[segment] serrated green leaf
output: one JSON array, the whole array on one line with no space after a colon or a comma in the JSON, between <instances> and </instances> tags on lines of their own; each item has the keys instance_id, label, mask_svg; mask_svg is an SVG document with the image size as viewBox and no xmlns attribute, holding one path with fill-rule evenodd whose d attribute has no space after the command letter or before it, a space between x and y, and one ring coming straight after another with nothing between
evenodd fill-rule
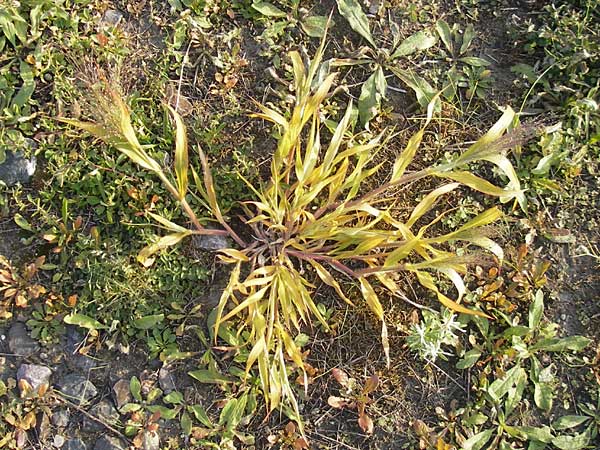
<instances>
[{"instance_id":1,"label":"serrated green leaf","mask_svg":"<svg viewBox=\"0 0 600 450\"><path fill-rule=\"evenodd\" d=\"M473 25L469 24L466 28L462 36L462 43L459 52L459 54L463 54L467 51L471 44L475 36L475 33Z\"/></svg>"},{"instance_id":2,"label":"serrated green leaf","mask_svg":"<svg viewBox=\"0 0 600 450\"><path fill-rule=\"evenodd\" d=\"M156 401L163 393L161 389L156 387L151 390L150 391L147 395L146 399L147 403L152 403Z\"/></svg>"}]
</instances>

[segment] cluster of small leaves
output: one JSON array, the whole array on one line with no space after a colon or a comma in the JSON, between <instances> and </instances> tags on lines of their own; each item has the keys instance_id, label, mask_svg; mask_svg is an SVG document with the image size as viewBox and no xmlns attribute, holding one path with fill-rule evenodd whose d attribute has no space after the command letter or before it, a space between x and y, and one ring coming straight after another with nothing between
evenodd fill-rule
<instances>
[{"instance_id":1,"label":"cluster of small leaves","mask_svg":"<svg viewBox=\"0 0 600 450\"><path fill-rule=\"evenodd\" d=\"M422 358L433 363L439 358L446 360L451 353L442 349L442 346L456 347L459 340L458 332L464 332L464 326L457 320L458 316L450 310L443 308L440 313L427 310L422 311L423 320L420 322L411 326L407 340L408 346Z\"/></svg>"},{"instance_id":2,"label":"cluster of small leaves","mask_svg":"<svg viewBox=\"0 0 600 450\"><path fill-rule=\"evenodd\" d=\"M377 375L370 375L362 386L355 378L349 377L347 373L335 367L332 371L332 376L341 387L340 396L330 396L327 401L329 405L335 408L340 409L346 408L351 409L356 409L358 414L358 424L365 434L372 434L374 430L374 424L372 418L368 415L367 410L368 405L372 403L373 399L369 397L379 387L379 379Z\"/></svg>"},{"instance_id":3,"label":"cluster of small leaves","mask_svg":"<svg viewBox=\"0 0 600 450\"><path fill-rule=\"evenodd\" d=\"M50 416L49 400L50 394L47 383L43 384L36 390L24 379L20 380L18 384L14 378L9 378L6 383L0 379L0 448L24 448L28 440L28 432L33 429L44 414L48 421Z\"/></svg>"},{"instance_id":4,"label":"cluster of small leaves","mask_svg":"<svg viewBox=\"0 0 600 450\"><path fill-rule=\"evenodd\" d=\"M559 449L585 449L597 438L597 426L589 417L568 415L558 418L548 425L528 418L529 398L542 413L548 414L552 411L559 381L556 375L557 368L552 355L581 352L591 341L581 336L558 337L558 325L544 320L544 299L542 291L538 290L530 307L526 324L519 323L518 315L511 317L497 310L496 314L503 323L495 326L486 318L474 317L470 319L476 327L470 331L468 340L472 347L469 351L464 348L462 357L456 364L457 369L477 371L476 397L465 406L449 412L438 411L441 431L435 432L422 423L415 429L423 442L435 443L449 449L459 448L470 450L505 450L527 442L529 449L544 449L551 445ZM585 422L587 427L579 433L572 431Z\"/></svg>"},{"instance_id":5,"label":"cluster of small leaves","mask_svg":"<svg viewBox=\"0 0 600 450\"><path fill-rule=\"evenodd\" d=\"M589 173L595 173L600 152L600 107L598 101L600 86L600 34L598 27L597 5L594 0L546 4L535 18L516 24L515 28L520 40L519 44L526 48L534 60L532 64L519 63L510 68L528 90L522 105L535 111L539 108L552 109L560 112L560 121L548 128L547 132L534 147L535 151L523 156L521 175L523 180L532 187L534 192L564 194L557 180L557 175L569 182L587 168Z\"/></svg>"},{"instance_id":6,"label":"cluster of small leaves","mask_svg":"<svg viewBox=\"0 0 600 450\"><path fill-rule=\"evenodd\" d=\"M456 23L451 27L442 19L436 22L434 30L422 30L404 39L401 38L398 25L390 20L389 26L394 40L390 48L382 48L376 41L371 32L368 19L357 0L337 0L339 13L345 17L352 28L369 44L357 50L355 55L349 58L339 58L329 61L332 66L344 66L367 65L374 72L362 85L358 106L361 123L366 126L380 111L382 102L387 96L388 83L385 75L388 70L415 93L418 104L424 109L434 100L436 111L442 107L437 94L440 90L444 97L451 100L457 97L464 88L469 101L475 96L483 98L492 81L489 61L471 54L470 48L475 36L474 28L470 24L462 33ZM440 39L445 48L441 52L442 60L450 64L449 69L441 60L436 69L445 71L443 87L439 90L414 70L401 68L399 63L414 54L430 49L436 45Z\"/></svg>"},{"instance_id":7,"label":"cluster of small leaves","mask_svg":"<svg viewBox=\"0 0 600 450\"><path fill-rule=\"evenodd\" d=\"M31 301L38 299L47 292L46 288L37 282L37 273L44 264L45 258L44 256L38 258L33 262L25 266L22 272L17 271L5 257L0 254L0 319L7 319L12 317L12 307L25 308L29 306Z\"/></svg>"}]
</instances>

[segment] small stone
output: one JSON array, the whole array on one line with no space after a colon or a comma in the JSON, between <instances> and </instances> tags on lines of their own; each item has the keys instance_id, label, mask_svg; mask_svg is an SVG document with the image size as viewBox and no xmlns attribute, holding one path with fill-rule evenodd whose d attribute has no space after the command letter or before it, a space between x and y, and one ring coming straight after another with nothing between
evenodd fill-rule
<instances>
[{"instance_id":1,"label":"small stone","mask_svg":"<svg viewBox=\"0 0 600 450\"><path fill-rule=\"evenodd\" d=\"M40 348L38 343L30 337L25 326L22 322L15 322L10 329L8 333L8 345L11 352L19 356L29 356L37 352Z\"/></svg>"},{"instance_id":2,"label":"small stone","mask_svg":"<svg viewBox=\"0 0 600 450\"><path fill-rule=\"evenodd\" d=\"M72 400L74 400L81 404L89 402L89 401L98 394L96 387L86 378L80 375L72 373L67 375L57 384L60 391L67 397Z\"/></svg>"},{"instance_id":3,"label":"small stone","mask_svg":"<svg viewBox=\"0 0 600 450\"><path fill-rule=\"evenodd\" d=\"M53 425L59 428L64 428L68 426L69 422L70 414L67 409L59 409L54 411L51 418Z\"/></svg>"},{"instance_id":4,"label":"small stone","mask_svg":"<svg viewBox=\"0 0 600 450\"><path fill-rule=\"evenodd\" d=\"M158 375L159 379L159 384L164 393L167 394L175 390L176 390L175 382L174 378L172 374L167 367L162 367L159 371Z\"/></svg>"},{"instance_id":5,"label":"small stone","mask_svg":"<svg viewBox=\"0 0 600 450\"><path fill-rule=\"evenodd\" d=\"M52 371L48 367L34 364L22 364L17 371L17 381L25 380L31 387L36 394L44 384L46 389L49 387L49 381Z\"/></svg>"},{"instance_id":6,"label":"small stone","mask_svg":"<svg viewBox=\"0 0 600 450\"><path fill-rule=\"evenodd\" d=\"M63 450L87 450L86 446L81 439L71 439L67 440L64 446L63 445Z\"/></svg>"},{"instance_id":7,"label":"small stone","mask_svg":"<svg viewBox=\"0 0 600 450\"><path fill-rule=\"evenodd\" d=\"M118 25L123 18L123 13L117 10L111 9L107 9L104 13L100 23L103 26L110 27L114 27Z\"/></svg>"},{"instance_id":8,"label":"small stone","mask_svg":"<svg viewBox=\"0 0 600 450\"><path fill-rule=\"evenodd\" d=\"M23 184L28 183L35 172L37 163L35 156L28 158L24 157L23 153L19 151L15 152L7 152L4 162L0 164L0 181L4 182L7 186L12 186L19 183Z\"/></svg>"},{"instance_id":9,"label":"small stone","mask_svg":"<svg viewBox=\"0 0 600 450\"><path fill-rule=\"evenodd\" d=\"M98 418L109 425L115 425L119 418L119 414L112 404L109 400L102 400L90 409L90 414ZM103 425L97 421L91 419L86 416L83 421L83 428L88 431L100 431L103 429Z\"/></svg>"},{"instance_id":10,"label":"small stone","mask_svg":"<svg viewBox=\"0 0 600 450\"><path fill-rule=\"evenodd\" d=\"M215 251L227 248L231 246L228 239L224 236L218 235L197 235L193 237L193 244L196 249L206 251Z\"/></svg>"},{"instance_id":11,"label":"small stone","mask_svg":"<svg viewBox=\"0 0 600 450\"><path fill-rule=\"evenodd\" d=\"M125 450L126 447L120 439L110 436L102 436L96 440L96 444L95 442L94 450Z\"/></svg>"},{"instance_id":12,"label":"small stone","mask_svg":"<svg viewBox=\"0 0 600 450\"><path fill-rule=\"evenodd\" d=\"M112 396L117 409L120 409L124 405L131 402L132 398L130 391L130 382L124 379L120 379L113 385L112 392Z\"/></svg>"},{"instance_id":13,"label":"small stone","mask_svg":"<svg viewBox=\"0 0 600 450\"><path fill-rule=\"evenodd\" d=\"M65 443L65 439L62 435L58 435L58 434L54 436L53 442L53 446L57 448L62 448Z\"/></svg>"},{"instance_id":14,"label":"small stone","mask_svg":"<svg viewBox=\"0 0 600 450\"><path fill-rule=\"evenodd\" d=\"M158 433L155 431L145 431L143 435L142 446L143 450L160 450L160 439Z\"/></svg>"}]
</instances>

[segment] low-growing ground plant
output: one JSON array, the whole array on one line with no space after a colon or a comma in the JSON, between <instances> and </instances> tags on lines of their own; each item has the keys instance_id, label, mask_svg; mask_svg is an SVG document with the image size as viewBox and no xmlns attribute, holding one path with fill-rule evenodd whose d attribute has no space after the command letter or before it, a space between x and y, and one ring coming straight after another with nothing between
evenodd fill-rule
<instances>
[{"instance_id":1,"label":"low-growing ground plant","mask_svg":"<svg viewBox=\"0 0 600 450\"><path fill-rule=\"evenodd\" d=\"M448 245L459 241L491 251L499 258L504 257L501 248L487 236L484 227L499 219L503 214L498 207L492 207L450 232L436 235L431 229L445 216L443 212L432 218L428 214L441 198L464 186L504 200L524 202L518 179L504 152L520 141L521 133L508 131L515 122L515 112L507 107L496 124L457 158L411 172L407 170L423 139L426 126L433 120L435 98L429 105L423 127L413 135L395 161L390 174L381 174L383 165L372 162L380 151L390 144L393 136L385 132L373 137L365 133L353 135L349 127L353 106L349 101L345 113L333 124L331 135L325 128L322 108L336 79L337 73L323 74L322 58L325 44L324 39L312 60L307 65L297 51L289 55L293 67L295 103L292 110L282 113L258 104L259 112L253 116L275 124L279 136L277 146L271 160L269 180L256 186L247 183L255 197L240 202L242 227L233 226L220 208L209 164L201 147L196 148L202 167L198 170L190 164L186 127L176 110L169 107L176 129L173 172L153 158L151 147L140 144L124 96L100 73L90 88L96 110L88 111L94 121L61 120L89 132L119 150L140 166L158 176L190 220L191 227L177 224L153 212L147 214L170 233L139 252L138 261L149 267L158 252L194 235L228 236L236 246L219 250L219 258L233 267L214 316L214 337L225 323L234 321L241 347L248 352L245 362L246 374L255 366L269 413L279 406L290 406L297 419L298 409L290 377L292 364L304 372L304 355L294 338L303 326L317 320L326 331L329 326L313 299L314 277L329 286L348 304L355 305L340 279L355 283L366 303L381 324L381 338L385 355L389 354L388 333L380 296L406 299L401 289L400 274L409 273L425 288L434 293L442 305L456 312L486 316L481 312L460 303L466 289L461 277L471 258L469 254L458 256ZM424 178L445 180L417 202L409 216L401 220L392 213L397 201L394 192ZM479 161L493 163L510 181L504 189L462 168ZM459 292L456 301L442 292L434 280L437 275L448 278ZM201 218L187 201L192 194L202 198L213 218ZM218 230L207 225L209 220L222 226Z\"/></svg>"}]
</instances>

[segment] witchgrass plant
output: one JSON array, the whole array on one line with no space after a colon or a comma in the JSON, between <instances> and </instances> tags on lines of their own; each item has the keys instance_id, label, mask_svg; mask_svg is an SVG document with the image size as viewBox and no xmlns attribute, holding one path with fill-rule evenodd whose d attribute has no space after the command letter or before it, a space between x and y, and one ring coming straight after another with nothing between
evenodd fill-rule
<instances>
[{"instance_id":1,"label":"witchgrass plant","mask_svg":"<svg viewBox=\"0 0 600 450\"><path fill-rule=\"evenodd\" d=\"M214 336L224 323L234 321L249 350L246 365L247 372L257 366L268 412L280 406L291 407L297 415L298 409L289 375L292 362L304 372L303 354L293 339L304 325L316 320L327 330L329 326L313 300L314 284L307 267L312 267L317 278L329 286L349 305L355 303L344 291L340 278L356 283L367 305L381 323L381 341L389 362L388 334L380 295L405 298L398 283L398 272L413 273L419 283L434 293L443 305L453 311L469 314L486 315L459 304L465 289L461 276L465 272L468 259L447 250L449 242L462 241L487 249L502 259L502 249L483 233L481 228L499 219L502 214L497 207L486 210L454 231L436 236L431 230L444 214L425 224L424 217L440 199L463 185L505 201L516 199L522 202L522 193L512 165L504 154L513 140L507 130L513 123L516 114L509 108L489 131L455 160L412 172L406 171L419 147L433 112L433 102L423 128L413 135L395 161L391 173L385 175L386 181L370 191L366 187L383 178L377 156L391 138L385 132L371 139L350 133L351 102L329 138L322 138L324 113L321 107L337 78L335 72L316 82L325 45L323 40L312 61L306 66L298 52L289 53L294 72L295 104L287 117L262 105L254 116L274 123L280 132L278 145L271 161L270 180L256 187L246 182L256 198L240 203L247 229L242 238L229 226L220 210L208 162L201 148L197 148L202 166L202 176L189 164L186 129L177 112L169 107L176 129L174 166L172 172L155 161L137 139L125 100L106 83L92 91L106 96L96 104L105 106L94 123L67 119L63 121L85 130L116 148L142 167L155 173L177 201L191 222L191 226L181 226L149 212L169 233L141 251L138 258L145 265L151 264L153 254L194 234L217 234L231 236L237 247L220 250L222 262L232 265L229 281L217 306ZM392 213L397 199L391 194L409 183L426 177L440 179L442 184L417 203L406 221L399 221ZM187 201L190 171L194 185L223 229L206 229ZM508 177L509 185L502 188L460 168L477 161L490 161ZM454 301L438 289L435 275L447 276L457 289L458 298Z\"/></svg>"}]
</instances>

